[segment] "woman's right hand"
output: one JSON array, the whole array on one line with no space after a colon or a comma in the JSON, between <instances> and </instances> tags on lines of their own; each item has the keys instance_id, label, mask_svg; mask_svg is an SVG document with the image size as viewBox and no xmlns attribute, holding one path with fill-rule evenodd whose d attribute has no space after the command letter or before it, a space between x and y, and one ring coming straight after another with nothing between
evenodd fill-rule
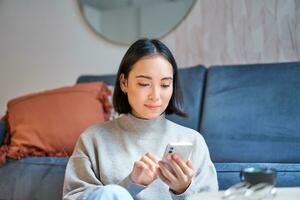
<instances>
[{"instance_id":1,"label":"woman's right hand","mask_svg":"<svg viewBox=\"0 0 300 200\"><path fill-rule=\"evenodd\" d=\"M134 164L132 172L130 174L130 178L134 183L139 184L146 186L153 182L157 177L158 175L158 166L159 168L158 161L159 161L158 157L157 157L151 153L146 153L139 161L135 161Z\"/></svg>"}]
</instances>

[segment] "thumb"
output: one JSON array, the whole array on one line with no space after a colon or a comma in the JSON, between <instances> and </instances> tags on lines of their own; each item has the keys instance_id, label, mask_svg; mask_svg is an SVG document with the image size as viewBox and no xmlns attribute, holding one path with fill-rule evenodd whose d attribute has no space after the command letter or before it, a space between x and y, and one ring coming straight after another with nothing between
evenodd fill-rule
<instances>
[{"instance_id":1,"label":"thumb","mask_svg":"<svg viewBox=\"0 0 300 200\"><path fill-rule=\"evenodd\" d=\"M192 162L191 160L187 160L186 163L189 168L193 169Z\"/></svg>"}]
</instances>

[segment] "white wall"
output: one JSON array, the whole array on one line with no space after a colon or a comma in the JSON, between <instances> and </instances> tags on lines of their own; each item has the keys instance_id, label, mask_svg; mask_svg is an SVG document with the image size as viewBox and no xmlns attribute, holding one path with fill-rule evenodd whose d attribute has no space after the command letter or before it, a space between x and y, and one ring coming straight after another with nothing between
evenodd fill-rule
<instances>
[{"instance_id":1,"label":"white wall","mask_svg":"<svg viewBox=\"0 0 300 200\"><path fill-rule=\"evenodd\" d=\"M74 84L77 77L81 74L95 74L116 73L120 61L127 48L113 45L98 37L85 23L80 15L76 0L28 0L24 1L14 0L0 0L0 116L3 115L6 109L6 102L11 98L29 93L62 86Z\"/></svg>"},{"instance_id":2,"label":"white wall","mask_svg":"<svg viewBox=\"0 0 300 200\"><path fill-rule=\"evenodd\" d=\"M263 63L270 62L277 62L300 61L300 0L201 0L197 0L191 12L183 22L174 30L163 39L172 51L180 66L187 66L199 63L203 64L208 67L212 65L229 64Z\"/></svg>"}]
</instances>

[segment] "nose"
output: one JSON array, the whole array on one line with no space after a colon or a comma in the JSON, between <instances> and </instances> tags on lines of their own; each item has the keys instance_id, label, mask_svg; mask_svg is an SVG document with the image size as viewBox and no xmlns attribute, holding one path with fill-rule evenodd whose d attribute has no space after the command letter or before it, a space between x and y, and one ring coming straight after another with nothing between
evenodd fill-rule
<instances>
[{"instance_id":1,"label":"nose","mask_svg":"<svg viewBox=\"0 0 300 200\"><path fill-rule=\"evenodd\" d=\"M157 87L153 86L151 89L151 91L149 95L149 99L153 101L158 101L160 97L160 89Z\"/></svg>"}]
</instances>

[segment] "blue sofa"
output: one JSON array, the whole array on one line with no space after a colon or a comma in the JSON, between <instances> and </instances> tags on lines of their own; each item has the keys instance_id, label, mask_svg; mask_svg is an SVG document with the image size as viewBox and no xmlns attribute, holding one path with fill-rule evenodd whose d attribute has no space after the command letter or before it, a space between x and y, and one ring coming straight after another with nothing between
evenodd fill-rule
<instances>
[{"instance_id":1,"label":"blue sofa","mask_svg":"<svg viewBox=\"0 0 300 200\"><path fill-rule=\"evenodd\" d=\"M241 168L250 167L268 167L275 168L278 172L276 187L300 186L300 92L300 62L244 65L213 66L206 68L200 65L179 70L180 78L184 94L185 108L190 118L182 118L175 116L168 116L169 119L198 131L203 135L208 145L212 159L217 170L220 189L225 189L235 183L239 182L239 172ZM25 200L40 199L50 200L61 199L65 167L69 158L45 157L28 157L20 160L8 160L6 164L0 168L0 199L6 200L19 199ZM95 76L85 75L78 78L77 82L89 82L102 80L110 85L114 84L115 75ZM0 144L5 132L6 122L0 121Z\"/></svg>"}]
</instances>

